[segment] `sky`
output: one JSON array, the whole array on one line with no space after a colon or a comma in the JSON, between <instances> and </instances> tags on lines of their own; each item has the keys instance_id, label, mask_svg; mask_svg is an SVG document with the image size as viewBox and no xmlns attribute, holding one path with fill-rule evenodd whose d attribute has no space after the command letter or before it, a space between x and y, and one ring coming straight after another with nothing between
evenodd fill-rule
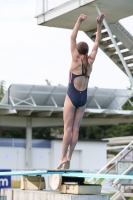
<instances>
[{"instance_id":1,"label":"sky","mask_svg":"<svg viewBox=\"0 0 133 200\"><path fill-rule=\"evenodd\" d=\"M21 1L15 0L0 0L0 80L4 80L6 83L6 90L12 84L23 84L46 85L46 80L47 78L52 85L56 85L60 84L64 86L68 86L68 77L71 60L70 47L70 40L71 30L59 29L58 28L46 27L37 25L37 19L34 17L36 12L36 0L25 0ZM130 85L129 79L127 77L105 54L99 49L96 59L93 66L93 70L90 79L89 83L89 87L127 89ZM85 41L89 44L90 50L93 46L93 42L84 33L80 31L77 38L77 42L81 41ZM126 27L129 32L133 35L133 26L131 27L133 16L126 19L120 21ZM58 3L64 1L66 0L58 0ZM49 0L50 3L53 0Z\"/></svg>"}]
</instances>

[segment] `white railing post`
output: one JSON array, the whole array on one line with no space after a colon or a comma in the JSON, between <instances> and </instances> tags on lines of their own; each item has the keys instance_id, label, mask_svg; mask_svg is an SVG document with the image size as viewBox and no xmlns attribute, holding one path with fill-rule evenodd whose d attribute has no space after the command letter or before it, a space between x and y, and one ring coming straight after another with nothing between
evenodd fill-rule
<instances>
[{"instance_id":1,"label":"white railing post","mask_svg":"<svg viewBox=\"0 0 133 200\"><path fill-rule=\"evenodd\" d=\"M45 0L42 0L42 14L45 13Z\"/></svg>"},{"instance_id":2,"label":"white railing post","mask_svg":"<svg viewBox=\"0 0 133 200\"><path fill-rule=\"evenodd\" d=\"M48 10L48 0L45 0L45 9L46 7L45 12L49 11Z\"/></svg>"}]
</instances>

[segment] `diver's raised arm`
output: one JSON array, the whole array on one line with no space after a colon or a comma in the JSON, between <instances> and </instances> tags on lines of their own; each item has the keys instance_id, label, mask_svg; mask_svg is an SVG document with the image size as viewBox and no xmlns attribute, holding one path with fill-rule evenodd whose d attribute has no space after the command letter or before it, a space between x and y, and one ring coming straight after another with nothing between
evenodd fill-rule
<instances>
[{"instance_id":1,"label":"diver's raised arm","mask_svg":"<svg viewBox=\"0 0 133 200\"><path fill-rule=\"evenodd\" d=\"M77 35L81 22L87 19L87 16L83 14L81 14L78 19L74 27L71 35L71 39L76 39Z\"/></svg>"},{"instance_id":2,"label":"diver's raised arm","mask_svg":"<svg viewBox=\"0 0 133 200\"><path fill-rule=\"evenodd\" d=\"M72 59L73 61L77 61L78 55L79 55L76 47L76 39L77 35L80 25L82 22L83 21L87 19L87 16L83 14L81 14L78 19L72 31L72 33L70 38L71 42L70 40L71 47L71 51Z\"/></svg>"},{"instance_id":3,"label":"diver's raised arm","mask_svg":"<svg viewBox=\"0 0 133 200\"><path fill-rule=\"evenodd\" d=\"M96 20L97 22L97 30L96 37L92 51L89 57L90 62L93 63L95 59L98 49L99 44L101 39L101 32L102 22L105 16L103 12L99 17L98 16Z\"/></svg>"}]
</instances>

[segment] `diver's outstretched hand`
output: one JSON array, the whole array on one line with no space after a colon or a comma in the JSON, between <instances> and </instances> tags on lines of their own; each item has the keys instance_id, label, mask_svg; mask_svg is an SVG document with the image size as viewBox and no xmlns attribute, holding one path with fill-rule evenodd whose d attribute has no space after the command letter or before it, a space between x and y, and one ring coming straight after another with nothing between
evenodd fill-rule
<instances>
[{"instance_id":1,"label":"diver's outstretched hand","mask_svg":"<svg viewBox=\"0 0 133 200\"><path fill-rule=\"evenodd\" d=\"M87 19L87 16L83 14L82 13L79 17L79 21L81 22Z\"/></svg>"},{"instance_id":2,"label":"diver's outstretched hand","mask_svg":"<svg viewBox=\"0 0 133 200\"><path fill-rule=\"evenodd\" d=\"M96 20L98 24L101 24L105 16L105 14L103 12L99 17L98 16Z\"/></svg>"}]
</instances>

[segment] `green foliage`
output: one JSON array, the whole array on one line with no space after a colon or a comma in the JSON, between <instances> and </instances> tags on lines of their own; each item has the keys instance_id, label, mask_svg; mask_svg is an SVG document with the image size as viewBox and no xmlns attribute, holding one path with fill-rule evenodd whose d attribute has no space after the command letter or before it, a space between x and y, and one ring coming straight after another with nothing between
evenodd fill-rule
<instances>
[{"instance_id":1,"label":"green foliage","mask_svg":"<svg viewBox=\"0 0 133 200\"><path fill-rule=\"evenodd\" d=\"M89 184L89 182L88 181L84 181L84 184Z\"/></svg>"},{"instance_id":2,"label":"green foliage","mask_svg":"<svg viewBox=\"0 0 133 200\"><path fill-rule=\"evenodd\" d=\"M112 194L109 194L110 198L114 195L114 193L110 193Z\"/></svg>"},{"instance_id":3,"label":"green foliage","mask_svg":"<svg viewBox=\"0 0 133 200\"><path fill-rule=\"evenodd\" d=\"M133 131L133 124L119 124L121 125L109 126L96 126L84 127L80 127L79 134L79 140L100 140L104 138L128 136L132 135ZM52 139L56 137L56 134L53 133L58 132L62 134L63 134L63 127L59 127L53 128L47 127L45 128L34 128L33 131L33 139ZM22 129L18 130L2 131L2 137L9 138L25 138L26 132L26 130L24 129Z\"/></svg>"},{"instance_id":4,"label":"green foliage","mask_svg":"<svg viewBox=\"0 0 133 200\"><path fill-rule=\"evenodd\" d=\"M133 107L129 102L128 100L122 108L124 110L133 110ZM131 97L130 101L133 102L133 97Z\"/></svg>"},{"instance_id":5,"label":"green foliage","mask_svg":"<svg viewBox=\"0 0 133 200\"><path fill-rule=\"evenodd\" d=\"M80 127L79 134L79 139L82 140L82 139L86 140L90 139L93 140L91 139L95 140L93 139L99 140L105 138L117 137L128 136L132 135L133 131L133 124L120 124L120 125L104 126L96 126L84 127Z\"/></svg>"},{"instance_id":6,"label":"green foliage","mask_svg":"<svg viewBox=\"0 0 133 200\"><path fill-rule=\"evenodd\" d=\"M64 86L62 84L58 84L58 86Z\"/></svg>"},{"instance_id":7,"label":"green foliage","mask_svg":"<svg viewBox=\"0 0 133 200\"><path fill-rule=\"evenodd\" d=\"M45 80L47 85L51 86L51 81L50 81L47 79Z\"/></svg>"},{"instance_id":8,"label":"green foliage","mask_svg":"<svg viewBox=\"0 0 133 200\"><path fill-rule=\"evenodd\" d=\"M96 183L101 185L102 183L102 182L106 179L102 178L97 182L99 183Z\"/></svg>"},{"instance_id":9,"label":"green foliage","mask_svg":"<svg viewBox=\"0 0 133 200\"><path fill-rule=\"evenodd\" d=\"M127 101L122 108L124 110L133 110L133 106L129 103L129 101ZM133 88L131 81L130 84L129 88L126 89L130 90L132 89L132 86ZM133 101L133 97L131 97L130 100L132 103Z\"/></svg>"},{"instance_id":10,"label":"green foliage","mask_svg":"<svg viewBox=\"0 0 133 200\"><path fill-rule=\"evenodd\" d=\"M51 128L47 127L45 128L34 128L33 131L33 139L51 139L55 137L51 136Z\"/></svg>"},{"instance_id":11,"label":"green foliage","mask_svg":"<svg viewBox=\"0 0 133 200\"><path fill-rule=\"evenodd\" d=\"M5 81L3 80L1 81L0 82L0 101L1 101L5 93Z\"/></svg>"},{"instance_id":12,"label":"green foliage","mask_svg":"<svg viewBox=\"0 0 133 200\"><path fill-rule=\"evenodd\" d=\"M120 124L122 125L112 126L98 126L84 127L80 127L79 135L79 139L82 140L92 140L94 139L99 140L103 138L113 137L128 136L132 135L133 129L133 124ZM33 131L33 139L50 139L55 138L54 132L58 131L61 133L63 133L63 127L53 128L45 127L47 128L34 128ZM18 130L13 130L3 131L2 136L2 137L9 138L25 138L26 132L26 130L25 129L22 129Z\"/></svg>"},{"instance_id":13,"label":"green foliage","mask_svg":"<svg viewBox=\"0 0 133 200\"><path fill-rule=\"evenodd\" d=\"M63 133L63 127L55 128L45 127L47 128L35 128L33 129L32 138L35 139L54 139L55 137L54 132L58 131L59 133ZM22 129L18 130L14 129L15 130L10 130L2 131L2 136L0 137L7 138L25 138L26 136L26 129Z\"/></svg>"},{"instance_id":14,"label":"green foliage","mask_svg":"<svg viewBox=\"0 0 133 200\"><path fill-rule=\"evenodd\" d=\"M22 129L18 130L3 130L2 133L2 137L5 138L25 138L26 136L25 129Z\"/></svg>"}]
</instances>

